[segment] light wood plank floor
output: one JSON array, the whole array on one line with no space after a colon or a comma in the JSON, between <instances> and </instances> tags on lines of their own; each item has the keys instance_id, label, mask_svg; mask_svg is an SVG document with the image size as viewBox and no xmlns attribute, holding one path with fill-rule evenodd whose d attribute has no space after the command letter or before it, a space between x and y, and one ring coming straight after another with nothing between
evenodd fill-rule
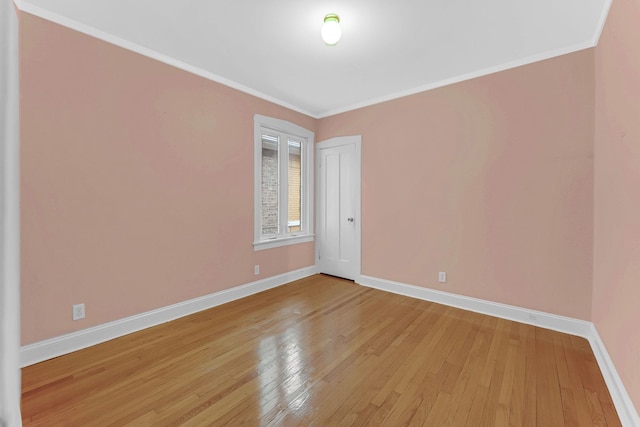
<instances>
[{"instance_id":1,"label":"light wood plank floor","mask_svg":"<svg viewBox=\"0 0 640 427\"><path fill-rule=\"evenodd\" d=\"M318 275L55 359L23 369L22 411L25 425L58 426L198 426L202 425L327 426L447 426L616 426L620 423L588 342L581 338L371 289L344 280Z\"/></svg>"}]
</instances>

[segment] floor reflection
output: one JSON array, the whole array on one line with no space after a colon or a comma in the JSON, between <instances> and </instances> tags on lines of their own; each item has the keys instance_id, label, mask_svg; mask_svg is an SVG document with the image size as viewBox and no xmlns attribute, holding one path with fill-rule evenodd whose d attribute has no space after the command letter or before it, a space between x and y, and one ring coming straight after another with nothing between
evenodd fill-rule
<instances>
[{"instance_id":1,"label":"floor reflection","mask_svg":"<svg viewBox=\"0 0 640 427\"><path fill-rule=\"evenodd\" d=\"M300 325L294 325L281 333L261 337L257 350L258 363L256 367L260 388L260 404L261 416L265 416L273 411L278 406L291 412L300 411L308 398L308 393L305 393L305 386L311 382L304 367L304 353L302 329Z\"/></svg>"}]
</instances>

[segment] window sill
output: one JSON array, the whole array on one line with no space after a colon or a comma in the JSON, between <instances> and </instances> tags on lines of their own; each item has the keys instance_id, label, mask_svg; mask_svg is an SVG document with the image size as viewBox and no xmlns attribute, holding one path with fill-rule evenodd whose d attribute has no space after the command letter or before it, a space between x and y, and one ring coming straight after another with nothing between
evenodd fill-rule
<instances>
[{"instance_id":1,"label":"window sill","mask_svg":"<svg viewBox=\"0 0 640 427\"><path fill-rule=\"evenodd\" d=\"M256 242L253 243L254 251L257 251L296 244L310 242L314 241L314 234L304 234L304 235L294 236L281 237L281 238L265 240Z\"/></svg>"}]
</instances>

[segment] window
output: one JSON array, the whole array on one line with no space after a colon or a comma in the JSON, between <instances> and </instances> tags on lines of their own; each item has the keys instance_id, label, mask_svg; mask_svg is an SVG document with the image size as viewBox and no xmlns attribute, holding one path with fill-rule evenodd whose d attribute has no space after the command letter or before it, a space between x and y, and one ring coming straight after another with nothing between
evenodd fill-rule
<instances>
[{"instance_id":1,"label":"window","mask_svg":"<svg viewBox=\"0 0 640 427\"><path fill-rule=\"evenodd\" d=\"M289 122L255 114L254 121L254 222L254 249L259 250L291 244L313 241L313 163L314 133Z\"/></svg>"}]
</instances>

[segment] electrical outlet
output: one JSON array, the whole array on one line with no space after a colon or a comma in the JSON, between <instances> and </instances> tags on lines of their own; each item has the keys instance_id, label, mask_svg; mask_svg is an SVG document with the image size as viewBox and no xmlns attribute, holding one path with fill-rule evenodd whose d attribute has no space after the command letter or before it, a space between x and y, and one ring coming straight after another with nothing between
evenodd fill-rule
<instances>
[{"instance_id":1,"label":"electrical outlet","mask_svg":"<svg viewBox=\"0 0 640 427\"><path fill-rule=\"evenodd\" d=\"M438 277L438 281L442 283L446 283L447 281L447 279L446 272L439 272Z\"/></svg>"},{"instance_id":2,"label":"electrical outlet","mask_svg":"<svg viewBox=\"0 0 640 427\"><path fill-rule=\"evenodd\" d=\"M74 321L79 320L85 318L85 304L83 303L81 304L76 304L72 306L72 317Z\"/></svg>"},{"instance_id":3,"label":"electrical outlet","mask_svg":"<svg viewBox=\"0 0 640 427\"><path fill-rule=\"evenodd\" d=\"M260 267L259 265L255 265L254 268L254 273L255 275L259 275L260 273Z\"/></svg>"}]
</instances>

